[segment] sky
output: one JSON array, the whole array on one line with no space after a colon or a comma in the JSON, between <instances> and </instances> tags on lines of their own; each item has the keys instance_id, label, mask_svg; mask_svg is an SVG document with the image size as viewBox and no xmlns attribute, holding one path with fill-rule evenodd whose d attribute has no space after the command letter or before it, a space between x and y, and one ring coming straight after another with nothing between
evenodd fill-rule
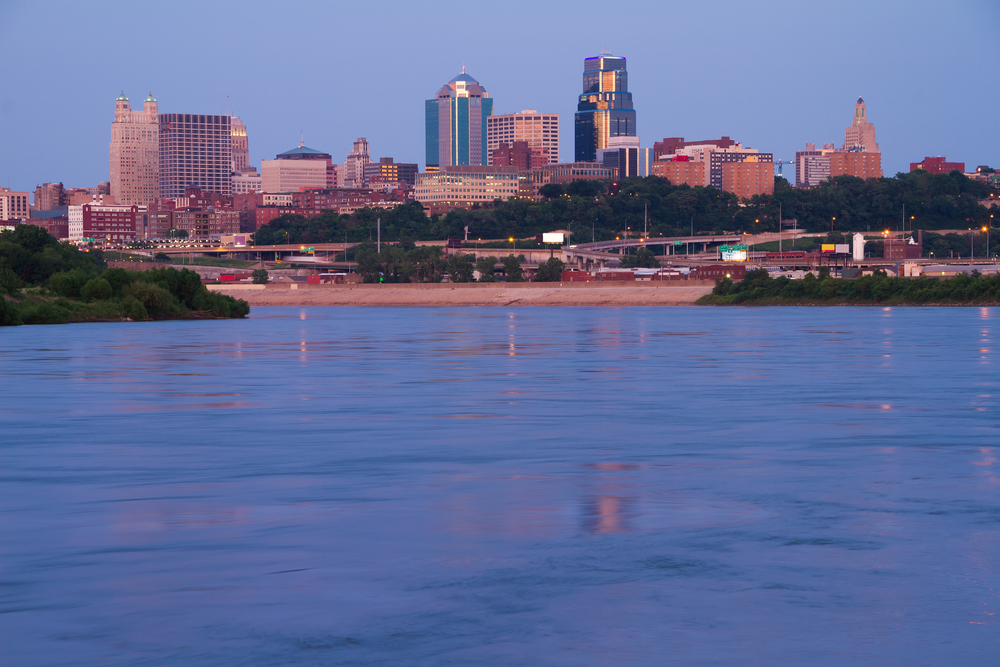
<instances>
[{"instance_id":1,"label":"sky","mask_svg":"<svg viewBox=\"0 0 1000 667\"><path fill-rule=\"evenodd\" d=\"M1000 3L995 0L909 1L619 1L391 2L256 1L151 3L116 1L0 0L0 66L6 84L0 92L0 186L29 191L42 182L63 182L66 187L86 187L109 179L109 146L115 99L123 90L136 109L151 91L162 113L238 114L248 127L251 165L304 143L343 161L357 136L367 137L372 156L424 164L424 103L465 66L494 99L494 114L531 108L560 115L561 160L573 161L573 122L585 58L604 51L625 57L643 147L673 135L695 140L726 136L787 161L808 142L841 144L858 96L865 98L869 120L875 125L885 175L909 170L909 163L939 155L974 166L1000 164L996 62L1000 51Z\"/></svg>"}]
</instances>

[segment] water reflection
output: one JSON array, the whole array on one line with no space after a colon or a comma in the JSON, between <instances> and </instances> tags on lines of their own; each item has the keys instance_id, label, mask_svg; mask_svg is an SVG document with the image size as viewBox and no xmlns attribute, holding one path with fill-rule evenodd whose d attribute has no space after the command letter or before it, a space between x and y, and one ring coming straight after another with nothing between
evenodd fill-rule
<instances>
[{"instance_id":1,"label":"water reflection","mask_svg":"<svg viewBox=\"0 0 1000 667\"><path fill-rule=\"evenodd\" d=\"M248 322L150 323L138 344L132 328L110 325L10 329L0 354L0 508L0 662L19 665L98 664L663 664L827 664L988 664L995 652L998 559L996 378L990 373L995 309L576 309L259 309Z\"/></svg>"}]
</instances>

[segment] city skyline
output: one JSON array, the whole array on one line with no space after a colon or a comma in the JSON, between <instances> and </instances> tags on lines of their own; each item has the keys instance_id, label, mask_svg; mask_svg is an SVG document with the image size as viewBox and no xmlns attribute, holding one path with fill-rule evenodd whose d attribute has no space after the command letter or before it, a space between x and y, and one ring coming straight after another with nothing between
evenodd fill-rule
<instances>
[{"instance_id":1,"label":"city skyline","mask_svg":"<svg viewBox=\"0 0 1000 667\"><path fill-rule=\"evenodd\" d=\"M86 38L88 28L112 19L117 32L139 36L154 10L142 8L120 17L111 3L93 3L86 8L13 2L0 7L0 59L29 82L70 63L96 73L76 80L69 76L28 96L11 92L0 95L0 185L27 191L44 182L58 181L74 188L108 180L109 107L120 90L135 101L153 90L163 112L240 116L249 128L251 166L296 144L304 131L305 141L343 163L356 137L367 136L373 155L424 165L424 99L465 64L496 100L494 115L530 108L561 115L560 161L573 160L573 128L569 122L579 90L580 60L606 50L627 58L636 107L642 110L641 136L645 147L670 136L728 136L787 161L808 142L840 144L845 118L860 95L878 124L884 172L890 176L927 156L942 155L973 167L996 161L1000 141L990 129L990 93L972 61L959 73L932 49L913 49L913 45L938 41L987 46L1000 23L998 8L984 1L945 8L930 4L872 6L845 2L834 10L774 3L755 11L727 4L728 26L718 28L718 40L666 40L661 25L702 26L720 7L633 7L626 18L609 17L593 27L583 20L585 2L538 7L536 20L516 27L523 40L518 47L458 34L445 48L422 54L419 70L389 65L419 44L419 27L438 20L446 8L424 10L387 3L342 8L337 24L370 21L379 29L363 40L338 29L335 34L363 53L361 68L378 72L355 78L347 94L332 82L329 52L305 39L332 21L332 9L304 2L267 22L272 41L254 38L265 30L260 4L235 17L215 5L205 7L199 24L185 27L193 40L221 20L256 46L232 54L210 43L201 59L184 53L172 60L132 48L128 59ZM199 71L199 64L218 57L232 58L225 75L178 76L177 71ZM820 51L819 36L847 31L858 49ZM728 45L725 34L754 33L758 57L750 64L744 46ZM43 11L47 20L45 49L27 48ZM391 88L391 105L353 104L354 97L374 97ZM546 19L560 24L568 36L540 39ZM869 21L857 28L850 19L852 7L865 7ZM56 97L72 99L72 122L66 122ZM490 29L510 30L515 17L491 19ZM179 28L179 18L156 17L160 30ZM962 123L940 123L941 116L958 114ZM269 93L277 78L282 82L280 96ZM385 40L392 48L370 48Z\"/></svg>"}]
</instances>

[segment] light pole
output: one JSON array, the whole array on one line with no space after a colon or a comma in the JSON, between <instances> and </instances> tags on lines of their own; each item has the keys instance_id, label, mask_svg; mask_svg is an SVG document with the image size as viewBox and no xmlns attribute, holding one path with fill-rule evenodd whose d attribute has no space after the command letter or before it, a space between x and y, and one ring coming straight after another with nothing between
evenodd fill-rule
<instances>
[{"instance_id":1,"label":"light pole","mask_svg":"<svg viewBox=\"0 0 1000 667\"><path fill-rule=\"evenodd\" d=\"M988 228L984 226L982 229L983 232L986 233L986 254L987 260L989 257L989 235Z\"/></svg>"}]
</instances>

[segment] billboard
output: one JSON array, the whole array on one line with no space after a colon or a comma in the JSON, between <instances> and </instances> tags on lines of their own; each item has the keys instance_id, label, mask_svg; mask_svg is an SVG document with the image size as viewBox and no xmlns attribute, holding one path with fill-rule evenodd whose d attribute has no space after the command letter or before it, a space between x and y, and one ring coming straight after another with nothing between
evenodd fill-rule
<instances>
[{"instance_id":1,"label":"billboard","mask_svg":"<svg viewBox=\"0 0 1000 667\"><path fill-rule=\"evenodd\" d=\"M747 245L743 244L737 244L735 245L724 245L720 246L720 251L723 261L747 261Z\"/></svg>"},{"instance_id":2,"label":"billboard","mask_svg":"<svg viewBox=\"0 0 1000 667\"><path fill-rule=\"evenodd\" d=\"M849 244L822 244L821 249L821 253L836 254L850 254L850 249Z\"/></svg>"},{"instance_id":3,"label":"billboard","mask_svg":"<svg viewBox=\"0 0 1000 667\"><path fill-rule=\"evenodd\" d=\"M550 233L542 233L542 242L545 243L562 244L564 241L564 234L561 232L554 232Z\"/></svg>"}]
</instances>

